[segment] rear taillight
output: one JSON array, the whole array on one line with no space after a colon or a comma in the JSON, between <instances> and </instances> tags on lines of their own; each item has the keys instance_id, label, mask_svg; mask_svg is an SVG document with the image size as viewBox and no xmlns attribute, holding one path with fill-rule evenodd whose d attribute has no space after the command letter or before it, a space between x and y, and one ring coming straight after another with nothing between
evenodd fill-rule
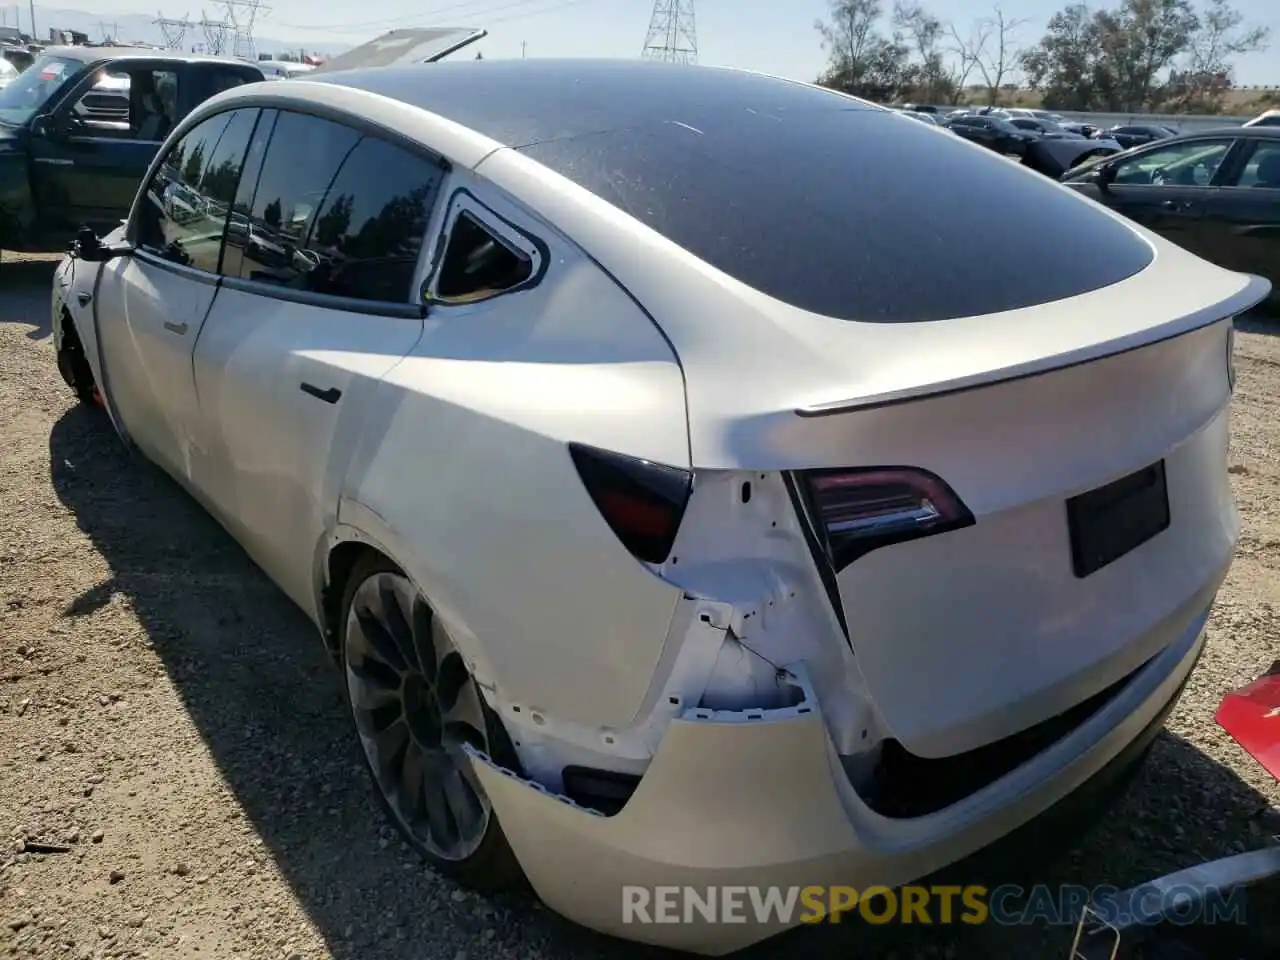
<instances>
[{"instance_id":1,"label":"rear taillight","mask_svg":"<svg viewBox=\"0 0 1280 960\"><path fill-rule=\"evenodd\" d=\"M656 564L663 563L669 555L692 490L693 474L686 470L571 442L569 452L586 489L605 520L624 545L637 559Z\"/></svg>"},{"instance_id":2,"label":"rear taillight","mask_svg":"<svg viewBox=\"0 0 1280 960\"><path fill-rule=\"evenodd\" d=\"M836 469L808 471L803 474L810 514L836 573L870 551L884 546L965 527L974 523L973 516L947 484L932 473L915 468L886 467L882 468Z\"/></svg>"}]
</instances>

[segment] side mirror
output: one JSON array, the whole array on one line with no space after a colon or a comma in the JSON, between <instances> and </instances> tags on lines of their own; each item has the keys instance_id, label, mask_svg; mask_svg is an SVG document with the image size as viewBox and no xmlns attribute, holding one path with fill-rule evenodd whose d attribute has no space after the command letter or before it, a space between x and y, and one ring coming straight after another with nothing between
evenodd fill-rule
<instances>
[{"instance_id":1,"label":"side mirror","mask_svg":"<svg viewBox=\"0 0 1280 960\"><path fill-rule=\"evenodd\" d=\"M32 121L31 128L31 132L33 136L52 139L56 137L54 119L52 115L45 114L37 117Z\"/></svg>"},{"instance_id":2,"label":"side mirror","mask_svg":"<svg viewBox=\"0 0 1280 960\"><path fill-rule=\"evenodd\" d=\"M87 226L82 226L77 233L72 249L73 254L79 259L89 262L105 262L123 256L129 256L132 252L132 248L129 244L109 245L102 244L96 233Z\"/></svg>"},{"instance_id":3,"label":"side mirror","mask_svg":"<svg viewBox=\"0 0 1280 960\"><path fill-rule=\"evenodd\" d=\"M1117 168L1115 164L1107 163L1100 166L1097 172L1097 181L1100 188L1105 189L1109 188L1116 178Z\"/></svg>"}]
</instances>

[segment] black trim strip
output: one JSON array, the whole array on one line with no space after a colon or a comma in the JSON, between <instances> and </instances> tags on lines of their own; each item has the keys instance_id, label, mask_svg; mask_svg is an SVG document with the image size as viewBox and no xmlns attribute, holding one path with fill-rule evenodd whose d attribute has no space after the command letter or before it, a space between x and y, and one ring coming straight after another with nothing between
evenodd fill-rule
<instances>
[{"instance_id":1,"label":"black trim strip","mask_svg":"<svg viewBox=\"0 0 1280 960\"><path fill-rule=\"evenodd\" d=\"M458 187L449 195L444 208L444 221L436 251L433 254L428 273L422 284L420 295L433 310L459 306L469 306L532 288L541 282L548 270L550 261L549 246L542 240L511 220L498 213L465 187ZM527 240L536 250L539 260L537 268L527 279L516 285L497 292L483 299L460 302L445 300L426 299L427 291L432 287L442 266L455 225L462 214L468 212L484 226L484 219L492 219L509 231ZM473 212L459 205L459 200L468 200L477 210ZM511 245L500 236L496 236L499 241Z\"/></svg>"},{"instance_id":2,"label":"black trim strip","mask_svg":"<svg viewBox=\"0 0 1280 960\"><path fill-rule=\"evenodd\" d=\"M410 303L373 301L294 289L238 277L222 277L222 284L224 288L253 295L330 310L369 315L420 320L424 317L424 308L420 305Z\"/></svg>"}]
</instances>

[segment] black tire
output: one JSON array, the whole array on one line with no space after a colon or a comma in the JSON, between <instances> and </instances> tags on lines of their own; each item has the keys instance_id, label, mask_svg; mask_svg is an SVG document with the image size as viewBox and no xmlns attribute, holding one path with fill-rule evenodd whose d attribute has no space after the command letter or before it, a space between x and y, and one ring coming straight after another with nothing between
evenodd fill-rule
<instances>
[{"instance_id":1,"label":"black tire","mask_svg":"<svg viewBox=\"0 0 1280 960\"><path fill-rule=\"evenodd\" d=\"M523 889L528 885L525 875L503 832L496 813L490 803L482 838L470 853L458 858L445 858L434 852L397 809L377 773L361 732L360 718L353 694L349 656L359 645L348 635L352 608L361 589L384 575L408 580L403 571L386 557L371 552L357 562L347 580L343 593L337 631L344 692L351 712L365 766L382 812L410 846L436 871L476 891L491 894ZM484 728L483 733L488 754L499 765L516 772L522 770L513 744L501 720L488 706L477 688L476 692ZM413 626L418 624L418 603L430 611L425 598L413 588L414 594ZM408 681L402 679L400 708L407 711ZM435 717L443 730L442 713ZM443 681L442 669L435 679ZM467 674L466 683L474 683Z\"/></svg>"},{"instance_id":2,"label":"black tire","mask_svg":"<svg viewBox=\"0 0 1280 960\"><path fill-rule=\"evenodd\" d=\"M70 317L64 315L62 319L63 329L62 344L57 355L57 365L61 376L74 393L78 401L82 404L95 407L99 406L96 393L93 373Z\"/></svg>"}]
</instances>

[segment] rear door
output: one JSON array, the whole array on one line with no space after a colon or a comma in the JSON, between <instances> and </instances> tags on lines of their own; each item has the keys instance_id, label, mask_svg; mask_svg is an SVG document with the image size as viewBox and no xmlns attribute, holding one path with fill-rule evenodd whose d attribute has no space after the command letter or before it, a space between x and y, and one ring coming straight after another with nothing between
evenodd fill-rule
<instances>
[{"instance_id":1,"label":"rear door","mask_svg":"<svg viewBox=\"0 0 1280 960\"><path fill-rule=\"evenodd\" d=\"M1229 268L1266 277L1280 287L1280 139L1249 139L1226 175L1222 186L1208 204L1204 234L1210 259Z\"/></svg>"},{"instance_id":2,"label":"rear door","mask_svg":"<svg viewBox=\"0 0 1280 960\"><path fill-rule=\"evenodd\" d=\"M1208 257L1210 246L1203 230L1208 202L1218 193L1219 172L1235 149L1236 139L1226 137L1200 139L1164 146L1155 146L1118 160L1113 166L1115 178L1095 197L1120 213L1193 252Z\"/></svg>"},{"instance_id":3,"label":"rear door","mask_svg":"<svg viewBox=\"0 0 1280 960\"><path fill-rule=\"evenodd\" d=\"M319 540L335 520L340 483L379 380L412 349L424 329L418 289L428 225L447 171L441 160L350 126L306 114L281 111L275 116L256 188L244 179L231 214L234 227L224 259L222 287L197 345L194 360L204 458L193 464L195 485L263 569L302 607L311 610L313 558Z\"/></svg>"},{"instance_id":4,"label":"rear door","mask_svg":"<svg viewBox=\"0 0 1280 960\"><path fill-rule=\"evenodd\" d=\"M196 409L191 353L216 296L227 206L234 195L259 111L255 108L219 113L194 126L172 149L145 189L145 199L131 228L137 253L108 264L101 294L117 302L98 305L100 314L114 319L103 332L103 346L113 403L133 440L153 459L183 481L189 476Z\"/></svg>"}]
</instances>

